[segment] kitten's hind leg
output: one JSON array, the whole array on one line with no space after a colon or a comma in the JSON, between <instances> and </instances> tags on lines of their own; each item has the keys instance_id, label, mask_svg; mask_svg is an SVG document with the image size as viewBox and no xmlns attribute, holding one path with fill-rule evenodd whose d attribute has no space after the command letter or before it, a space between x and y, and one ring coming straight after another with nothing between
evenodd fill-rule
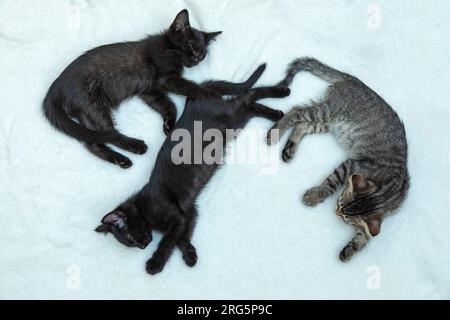
<instances>
[{"instance_id":1,"label":"kitten's hind leg","mask_svg":"<svg viewBox=\"0 0 450 320\"><path fill-rule=\"evenodd\" d=\"M315 206L323 201L330 196L336 192L338 188L344 184L352 172L353 164L352 160L345 160L341 165L336 168L333 172L320 186L314 187L306 191L303 197L303 203L308 206Z\"/></svg>"},{"instance_id":2,"label":"kitten's hind leg","mask_svg":"<svg viewBox=\"0 0 450 320\"><path fill-rule=\"evenodd\" d=\"M340 253L339 258L342 262L346 262L350 260L353 256L353 255L359 251L366 245L369 240L369 237L364 230L358 229L357 228L354 238L344 247Z\"/></svg>"},{"instance_id":3,"label":"kitten's hind leg","mask_svg":"<svg viewBox=\"0 0 450 320\"><path fill-rule=\"evenodd\" d=\"M81 121L84 125L91 129L102 131L108 131L115 130L118 134L118 138L110 143L111 144L136 154L143 154L147 151L147 147L144 141L128 137L116 131L111 115L108 111L99 106L91 106L92 109L96 109L91 114L82 116Z\"/></svg>"},{"instance_id":4,"label":"kitten's hind leg","mask_svg":"<svg viewBox=\"0 0 450 320\"><path fill-rule=\"evenodd\" d=\"M131 160L125 156L113 150L104 144L92 143L86 143L86 146L89 151L100 158L107 161L119 166L124 169L131 168L132 164Z\"/></svg>"},{"instance_id":5,"label":"kitten's hind leg","mask_svg":"<svg viewBox=\"0 0 450 320\"><path fill-rule=\"evenodd\" d=\"M269 87L264 87L254 88L250 90L243 96L237 99L243 99L245 104L249 105L253 104L257 100L268 98L282 98L286 97L290 95L290 88L283 86L271 86Z\"/></svg>"},{"instance_id":6,"label":"kitten's hind leg","mask_svg":"<svg viewBox=\"0 0 450 320\"><path fill-rule=\"evenodd\" d=\"M144 141L139 139L129 137L125 135L121 134L120 133L120 137L116 141L112 141L111 143L120 148L139 155L146 153L148 149L148 148Z\"/></svg>"},{"instance_id":7,"label":"kitten's hind leg","mask_svg":"<svg viewBox=\"0 0 450 320\"><path fill-rule=\"evenodd\" d=\"M93 154L102 159L119 166L125 169L131 167L132 163L130 159L123 155L113 150L104 144L87 142L85 145L88 150ZM80 117L80 122L87 128L93 130L107 130L101 123L97 122L95 123L86 116Z\"/></svg>"},{"instance_id":8,"label":"kitten's hind leg","mask_svg":"<svg viewBox=\"0 0 450 320\"><path fill-rule=\"evenodd\" d=\"M216 92L222 95L236 95L243 94L245 91L250 89L258 80L260 78L266 67L266 64L261 64L256 70L248 79L247 81L240 83L234 83L226 81L217 81L213 80L202 83L202 86L208 89Z\"/></svg>"},{"instance_id":9,"label":"kitten's hind leg","mask_svg":"<svg viewBox=\"0 0 450 320\"><path fill-rule=\"evenodd\" d=\"M261 117L272 121L277 121L283 118L284 114L282 111L270 108L266 106L259 103L253 103L251 106L252 114L255 116Z\"/></svg>"}]
</instances>

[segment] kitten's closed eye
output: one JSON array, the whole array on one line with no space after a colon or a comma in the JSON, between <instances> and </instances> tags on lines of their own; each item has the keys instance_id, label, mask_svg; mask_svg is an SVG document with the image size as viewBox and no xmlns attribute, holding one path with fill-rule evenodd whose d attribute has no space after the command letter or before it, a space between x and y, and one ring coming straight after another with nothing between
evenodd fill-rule
<instances>
[{"instance_id":1,"label":"kitten's closed eye","mask_svg":"<svg viewBox=\"0 0 450 320\"><path fill-rule=\"evenodd\" d=\"M96 232L101 232L107 234L111 232L118 241L128 247L137 247L143 249L152 241L151 229L138 213L136 207L132 205L128 205L128 206L115 210L105 216L102 220L102 224L96 228Z\"/></svg>"}]
</instances>

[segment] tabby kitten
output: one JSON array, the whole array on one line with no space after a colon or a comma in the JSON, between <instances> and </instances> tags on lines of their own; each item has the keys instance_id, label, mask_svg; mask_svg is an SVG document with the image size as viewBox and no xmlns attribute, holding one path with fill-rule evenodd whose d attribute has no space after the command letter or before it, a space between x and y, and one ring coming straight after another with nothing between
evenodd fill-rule
<instances>
[{"instance_id":1,"label":"tabby kitten","mask_svg":"<svg viewBox=\"0 0 450 320\"><path fill-rule=\"evenodd\" d=\"M345 190L338 199L336 212L345 222L354 226L356 230L355 236L340 253L340 261L347 261L367 243L370 238L379 234L382 222L386 215L400 206L406 195L409 185L409 177L407 167L407 143L404 126L395 111L378 95L357 78L331 68L312 58L301 58L291 63L286 77L280 84L287 86L291 84L295 75L301 71L307 71L331 83L326 95L322 101L308 105L294 108L269 131L267 139L268 144L276 143L281 136L292 126L293 131L282 153L283 161L288 162L293 158L300 142L307 134L331 132L347 152L348 158L319 186L310 189L303 195L303 203L308 206L315 206L333 194L343 185Z\"/></svg>"},{"instance_id":2,"label":"tabby kitten","mask_svg":"<svg viewBox=\"0 0 450 320\"><path fill-rule=\"evenodd\" d=\"M291 92L287 87L279 86L250 89L264 71L265 65L261 65L244 84L236 84L220 81L210 81L203 85L221 95L238 95L227 100L212 97L196 99L188 98L182 115L160 149L150 180L143 189L105 216L96 231L106 233L111 232L117 240L127 246L144 248L152 241L151 230L155 229L165 233L152 257L146 264L146 269L149 274L155 274L162 271L174 248L178 245L187 266L195 266L197 259L196 249L191 243L197 215L196 201L198 196L220 166L221 161L208 162L202 159L201 163L197 163L195 154L203 155L206 148L217 141L202 141L198 147L192 142L188 161L177 164L173 161L172 154L180 138L177 133L188 132L190 138L194 137L195 123L202 122L202 136L211 129L219 130L222 137L221 141L223 145L220 152L215 151L217 159L221 159L227 142L226 129L241 130L252 117L259 116L275 121L282 119L283 113L256 103L255 100L272 97L285 97Z\"/></svg>"},{"instance_id":3,"label":"tabby kitten","mask_svg":"<svg viewBox=\"0 0 450 320\"><path fill-rule=\"evenodd\" d=\"M137 95L149 106L161 114L164 120L164 131L167 135L174 125L176 118L176 107L166 94L171 92L196 98L208 96L215 93L181 77L183 67L193 67L205 59L208 44L221 32L206 33L190 27L188 11L183 9L176 17L169 29L157 35L150 36L140 41L119 43L101 46L87 52L72 62L52 84L43 103L44 114L53 126L70 136L84 143L89 151L99 158L128 169L132 164L129 158L111 149L104 143L110 143L125 150L138 154L146 153L147 146L143 141L123 135L115 129L111 113L122 101Z\"/></svg>"}]
</instances>

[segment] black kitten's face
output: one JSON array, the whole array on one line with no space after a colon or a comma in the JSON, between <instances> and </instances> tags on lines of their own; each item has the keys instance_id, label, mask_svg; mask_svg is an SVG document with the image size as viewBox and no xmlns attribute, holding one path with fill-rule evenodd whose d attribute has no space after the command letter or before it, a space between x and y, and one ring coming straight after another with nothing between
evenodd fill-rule
<instances>
[{"instance_id":1,"label":"black kitten's face","mask_svg":"<svg viewBox=\"0 0 450 320\"><path fill-rule=\"evenodd\" d=\"M145 249L152 240L151 228L141 214L134 204L128 204L126 203L105 216L102 220L102 224L96 229L97 232L108 233L112 233L118 241L128 247L137 247L143 249Z\"/></svg>"},{"instance_id":2,"label":"black kitten's face","mask_svg":"<svg viewBox=\"0 0 450 320\"><path fill-rule=\"evenodd\" d=\"M207 49L205 37L203 33L195 29L191 29L190 34L187 36L185 38L180 49L183 52L182 57L182 61L184 66L189 68L198 65L205 57L207 53Z\"/></svg>"},{"instance_id":3,"label":"black kitten's face","mask_svg":"<svg viewBox=\"0 0 450 320\"><path fill-rule=\"evenodd\" d=\"M183 66L190 68L200 63L205 57L207 53L207 46L214 38L222 32L215 32L209 33L200 31L190 27L188 14L187 10L182 10L177 16L171 26L168 33L169 38L175 50L180 56Z\"/></svg>"}]
</instances>

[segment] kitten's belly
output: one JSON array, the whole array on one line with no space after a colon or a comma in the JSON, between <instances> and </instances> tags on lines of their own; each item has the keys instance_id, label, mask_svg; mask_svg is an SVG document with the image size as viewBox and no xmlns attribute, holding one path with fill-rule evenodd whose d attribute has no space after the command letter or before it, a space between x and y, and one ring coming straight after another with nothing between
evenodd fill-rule
<instances>
[{"instance_id":1,"label":"kitten's belly","mask_svg":"<svg viewBox=\"0 0 450 320\"><path fill-rule=\"evenodd\" d=\"M351 123L347 122L338 122L330 125L330 131L336 138L340 146L344 149L346 153L350 158L354 158L358 156L360 152L359 151L361 146L359 145L358 140L354 138L356 136L354 127Z\"/></svg>"},{"instance_id":2,"label":"kitten's belly","mask_svg":"<svg viewBox=\"0 0 450 320\"><path fill-rule=\"evenodd\" d=\"M212 177L217 170L219 165L201 165L189 164L179 166L173 171L175 175L179 181L173 181L178 186L173 192L178 195L179 202L186 206L194 202L201 192L209 182ZM176 169L180 169L182 171L177 174Z\"/></svg>"}]
</instances>

